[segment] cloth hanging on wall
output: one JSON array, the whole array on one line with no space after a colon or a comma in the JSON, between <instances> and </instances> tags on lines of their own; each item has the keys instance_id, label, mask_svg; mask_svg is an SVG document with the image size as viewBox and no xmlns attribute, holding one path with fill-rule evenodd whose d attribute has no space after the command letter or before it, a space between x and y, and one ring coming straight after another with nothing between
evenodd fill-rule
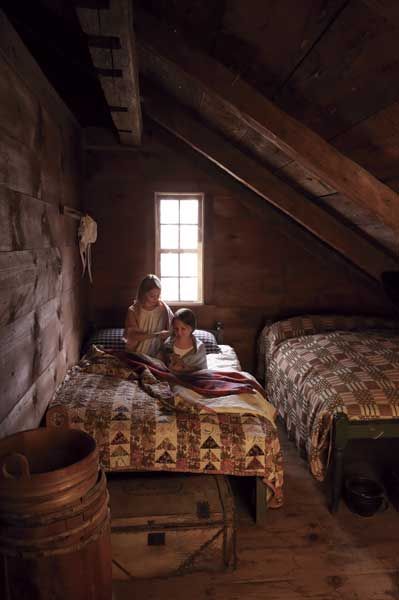
<instances>
[{"instance_id":1,"label":"cloth hanging on wall","mask_svg":"<svg viewBox=\"0 0 399 600\"><path fill-rule=\"evenodd\" d=\"M92 282L91 259L91 245L97 240L97 223L88 215L86 215L81 218L78 231L79 244L80 254L82 262L82 276L84 276L87 266L90 282Z\"/></svg>"}]
</instances>

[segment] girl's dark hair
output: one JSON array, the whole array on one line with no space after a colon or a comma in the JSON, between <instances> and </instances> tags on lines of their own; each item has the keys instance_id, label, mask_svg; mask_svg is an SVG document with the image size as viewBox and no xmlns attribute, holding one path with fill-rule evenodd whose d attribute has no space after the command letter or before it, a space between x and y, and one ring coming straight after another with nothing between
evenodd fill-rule
<instances>
[{"instance_id":1,"label":"girl's dark hair","mask_svg":"<svg viewBox=\"0 0 399 600\"><path fill-rule=\"evenodd\" d=\"M137 302L142 303L146 294L151 290L155 288L161 290L161 281L156 275L152 274L147 274L149 275L145 276L139 285L137 290L136 299Z\"/></svg>"},{"instance_id":2,"label":"girl's dark hair","mask_svg":"<svg viewBox=\"0 0 399 600\"><path fill-rule=\"evenodd\" d=\"M196 329L196 319L195 315L191 309L187 308L179 308L175 313L172 322L176 319L178 319L184 323L189 326L194 330Z\"/></svg>"}]
</instances>

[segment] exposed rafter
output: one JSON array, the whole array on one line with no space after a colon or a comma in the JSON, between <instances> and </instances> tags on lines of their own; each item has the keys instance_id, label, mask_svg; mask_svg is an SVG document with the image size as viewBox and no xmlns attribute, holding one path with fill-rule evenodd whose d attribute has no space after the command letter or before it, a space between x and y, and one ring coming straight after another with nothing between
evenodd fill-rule
<instances>
[{"instance_id":1,"label":"exposed rafter","mask_svg":"<svg viewBox=\"0 0 399 600\"><path fill-rule=\"evenodd\" d=\"M137 145L141 143L142 125L136 51L134 41L132 4L130 0L110 0L108 8L86 8L80 7L76 8L82 29L86 34L92 61L98 76L121 143L129 145Z\"/></svg>"},{"instance_id":2,"label":"exposed rafter","mask_svg":"<svg viewBox=\"0 0 399 600\"><path fill-rule=\"evenodd\" d=\"M140 12L139 17L140 29L138 43L141 54L151 56L152 63L159 71L162 80L172 79L168 89L174 84L186 87L185 95L189 103L194 95L197 108L201 103L201 90L198 95L199 86L208 99L214 98L217 103L223 102L231 113L240 116L241 120L286 154L302 165L322 181L359 205L370 210L379 221L399 232L399 197L396 193L354 162L343 155L319 136L292 118L223 66L205 54L186 46L175 32L166 29L157 21L145 13Z\"/></svg>"},{"instance_id":3,"label":"exposed rafter","mask_svg":"<svg viewBox=\"0 0 399 600\"><path fill-rule=\"evenodd\" d=\"M198 122L187 110L165 95L161 96L146 83L144 109L148 116L200 154L226 172L248 188L284 212L324 242L343 255L358 267L376 279L380 279L381 272L397 268L396 261L351 229L342 224L324 210L293 189L254 160L244 154L220 136Z\"/></svg>"}]
</instances>

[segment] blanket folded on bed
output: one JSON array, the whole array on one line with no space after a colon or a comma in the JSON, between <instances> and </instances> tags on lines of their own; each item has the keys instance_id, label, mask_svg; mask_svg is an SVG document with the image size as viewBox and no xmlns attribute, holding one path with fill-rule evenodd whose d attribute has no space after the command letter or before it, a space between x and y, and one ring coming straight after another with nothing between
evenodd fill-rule
<instances>
[{"instance_id":1,"label":"blanket folded on bed","mask_svg":"<svg viewBox=\"0 0 399 600\"><path fill-rule=\"evenodd\" d=\"M206 397L217 397L243 393L253 393L257 390L264 395L264 391L257 381L249 378L243 373L236 372L216 371L204 370L188 373L181 373L178 375L170 370L160 361L155 361L141 354L131 353L116 350L112 350L108 353L117 358L139 375L147 368L153 376L162 381L166 381L173 385L181 385L189 388Z\"/></svg>"},{"instance_id":2,"label":"blanket folded on bed","mask_svg":"<svg viewBox=\"0 0 399 600\"><path fill-rule=\"evenodd\" d=\"M160 360L154 359L138 353L129 353L118 350L102 350L93 345L91 352L82 359L80 366L85 372L100 373L105 375L116 376L131 380L137 380L142 388L150 395L177 409L174 402L175 396L170 386L181 386L192 390L204 398L216 398L240 394L253 394L258 391L264 397L264 391L256 380L242 373L234 372L204 370L191 373L184 373L177 375L168 369ZM195 403L201 403L196 398Z\"/></svg>"}]
</instances>

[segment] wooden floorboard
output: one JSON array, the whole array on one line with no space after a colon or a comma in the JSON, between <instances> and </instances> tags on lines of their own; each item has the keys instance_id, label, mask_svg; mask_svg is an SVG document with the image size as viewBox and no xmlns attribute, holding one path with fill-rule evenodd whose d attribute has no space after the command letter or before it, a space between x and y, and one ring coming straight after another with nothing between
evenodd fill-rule
<instances>
[{"instance_id":1,"label":"wooden floorboard","mask_svg":"<svg viewBox=\"0 0 399 600\"><path fill-rule=\"evenodd\" d=\"M264 529L256 527L244 502L238 498L239 521L237 535L237 569L223 573L200 573L164 579L140 580L115 583L113 600L129 600L135 598L142 600L240 600L301 600L399 600L399 514L391 507L384 513L366 519L352 514L342 502L338 512L334 517L328 512L323 487L311 478L305 462L300 458L292 442L286 440L285 433L281 432L285 463L285 503L283 508L269 511L267 518L268 524Z\"/></svg>"}]
</instances>

